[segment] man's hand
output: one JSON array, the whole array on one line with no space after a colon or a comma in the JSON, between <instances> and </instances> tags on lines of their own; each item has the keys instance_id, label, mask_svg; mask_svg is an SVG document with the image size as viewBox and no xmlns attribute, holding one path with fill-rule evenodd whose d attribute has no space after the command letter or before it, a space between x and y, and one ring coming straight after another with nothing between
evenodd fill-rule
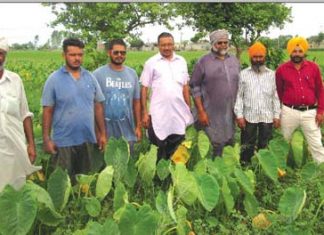
<instances>
[{"instance_id":1,"label":"man's hand","mask_svg":"<svg viewBox=\"0 0 324 235\"><path fill-rule=\"evenodd\" d=\"M57 152L57 148L55 144L52 140L49 139L49 140L44 141L43 146L45 152L51 154L56 154Z\"/></svg>"},{"instance_id":2,"label":"man's hand","mask_svg":"<svg viewBox=\"0 0 324 235\"><path fill-rule=\"evenodd\" d=\"M141 141L142 137L142 133L141 126L139 126L135 128L135 134L138 142Z\"/></svg>"},{"instance_id":3,"label":"man's hand","mask_svg":"<svg viewBox=\"0 0 324 235\"><path fill-rule=\"evenodd\" d=\"M246 122L245 118L237 118L236 120L237 124L240 129L244 129L246 126Z\"/></svg>"},{"instance_id":4,"label":"man's hand","mask_svg":"<svg viewBox=\"0 0 324 235\"><path fill-rule=\"evenodd\" d=\"M142 116L142 123L143 127L147 129L149 127L150 123L150 118L148 114L149 113L143 113Z\"/></svg>"},{"instance_id":5,"label":"man's hand","mask_svg":"<svg viewBox=\"0 0 324 235\"><path fill-rule=\"evenodd\" d=\"M102 134L98 136L97 142L99 150L103 152L105 149L105 147L107 142L107 138L105 134Z\"/></svg>"},{"instance_id":6,"label":"man's hand","mask_svg":"<svg viewBox=\"0 0 324 235\"><path fill-rule=\"evenodd\" d=\"M275 129L276 127L276 129L280 127L280 119L276 118L273 119L273 125Z\"/></svg>"},{"instance_id":7,"label":"man's hand","mask_svg":"<svg viewBox=\"0 0 324 235\"><path fill-rule=\"evenodd\" d=\"M31 163L35 163L34 162L36 158L36 149L34 144L28 144L27 147L27 152Z\"/></svg>"},{"instance_id":8,"label":"man's hand","mask_svg":"<svg viewBox=\"0 0 324 235\"><path fill-rule=\"evenodd\" d=\"M207 113L203 110L201 111L199 111L198 114L198 119L201 125L204 126L209 126L209 119Z\"/></svg>"},{"instance_id":9,"label":"man's hand","mask_svg":"<svg viewBox=\"0 0 324 235\"><path fill-rule=\"evenodd\" d=\"M316 115L315 119L318 126L321 126L323 124L324 120L324 114L316 114Z\"/></svg>"}]
</instances>

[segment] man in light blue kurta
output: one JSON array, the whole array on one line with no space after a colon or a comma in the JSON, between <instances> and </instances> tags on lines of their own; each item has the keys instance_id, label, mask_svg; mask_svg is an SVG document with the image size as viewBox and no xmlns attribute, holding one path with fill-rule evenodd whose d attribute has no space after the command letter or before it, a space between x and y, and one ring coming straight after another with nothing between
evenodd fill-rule
<instances>
[{"instance_id":1,"label":"man in light blue kurta","mask_svg":"<svg viewBox=\"0 0 324 235\"><path fill-rule=\"evenodd\" d=\"M95 70L94 74L102 90L105 97L105 114L106 132L109 137L112 136L116 138L124 137L125 139L129 141L131 153L133 148L133 145L136 141L141 139L140 110L140 94L138 77L134 69L124 65L123 64L126 58L126 45L122 39L114 39L109 44L107 53L110 58L110 63L102 66Z\"/></svg>"}]
</instances>

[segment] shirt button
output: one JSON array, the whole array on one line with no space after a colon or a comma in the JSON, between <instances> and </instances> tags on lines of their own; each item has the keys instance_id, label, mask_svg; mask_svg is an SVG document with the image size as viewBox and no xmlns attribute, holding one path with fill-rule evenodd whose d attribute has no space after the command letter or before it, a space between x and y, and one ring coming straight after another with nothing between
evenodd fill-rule
<instances>
[{"instance_id":1,"label":"shirt button","mask_svg":"<svg viewBox=\"0 0 324 235\"><path fill-rule=\"evenodd\" d=\"M304 99L304 96L301 97Z\"/></svg>"}]
</instances>

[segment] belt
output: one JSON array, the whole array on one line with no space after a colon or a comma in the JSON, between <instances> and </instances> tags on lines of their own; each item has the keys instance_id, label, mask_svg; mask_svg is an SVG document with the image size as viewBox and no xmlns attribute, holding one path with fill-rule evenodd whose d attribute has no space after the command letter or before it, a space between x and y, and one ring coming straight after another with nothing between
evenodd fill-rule
<instances>
[{"instance_id":1,"label":"belt","mask_svg":"<svg viewBox=\"0 0 324 235\"><path fill-rule=\"evenodd\" d=\"M313 109L316 109L317 107L317 105L292 105L284 104L284 105L293 109L301 111L305 111Z\"/></svg>"}]
</instances>

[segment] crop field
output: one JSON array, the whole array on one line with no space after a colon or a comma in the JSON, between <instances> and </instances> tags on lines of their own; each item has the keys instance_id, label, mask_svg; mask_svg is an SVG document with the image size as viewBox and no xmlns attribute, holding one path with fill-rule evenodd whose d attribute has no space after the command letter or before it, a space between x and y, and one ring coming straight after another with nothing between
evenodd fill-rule
<instances>
[{"instance_id":1,"label":"crop field","mask_svg":"<svg viewBox=\"0 0 324 235\"><path fill-rule=\"evenodd\" d=\"M275 130L268 149L257 151L250 166L241 166L239 160L240 147L239 142L239 129L237 133L237 144L226 147L222 157L212 158L211 144L204 132L195 130L192 126L187 129L185 141L181 144L170 160L157 160L157 149L145 138L135 145L135 152L133 156L129 155L128 144L125 140L110 138L105 153L96 152L93 161L92 172L87 175L78 175L76 184L72 185L69 177L65 171L59 168L53 170L49 166L50 156L42 152L41 125L41 110L40 99L43 86L48 76L64 63L60 51L10 51L5 65L8 69L18 73L23 79L30 109L34 114L34 129L37 142L37 154L36 164L43 166L43 170L32 175L22 189L16 191L8 186L0 194L0 235L15 234L68 234L81 235L88 234L127 235L167 235L262 234L282 234L301 235L324 234L324 164L318 165L313 162L301 131L296 131L290 144L283 139L280 130ZM145 61L156 52L131 52L127 54L126 64L134 68L140 74ZM84 67L93 70L106 62L105 55L92 55L88 53L85 59ZM179 52L187 61L190 72L197 59L207 51L194 52ZM324 73L324 53L320 51L310 51L308 59L316 59ZM245 52L242 56L242 62L249 61Z\"/></svg>"}]
</instances>

